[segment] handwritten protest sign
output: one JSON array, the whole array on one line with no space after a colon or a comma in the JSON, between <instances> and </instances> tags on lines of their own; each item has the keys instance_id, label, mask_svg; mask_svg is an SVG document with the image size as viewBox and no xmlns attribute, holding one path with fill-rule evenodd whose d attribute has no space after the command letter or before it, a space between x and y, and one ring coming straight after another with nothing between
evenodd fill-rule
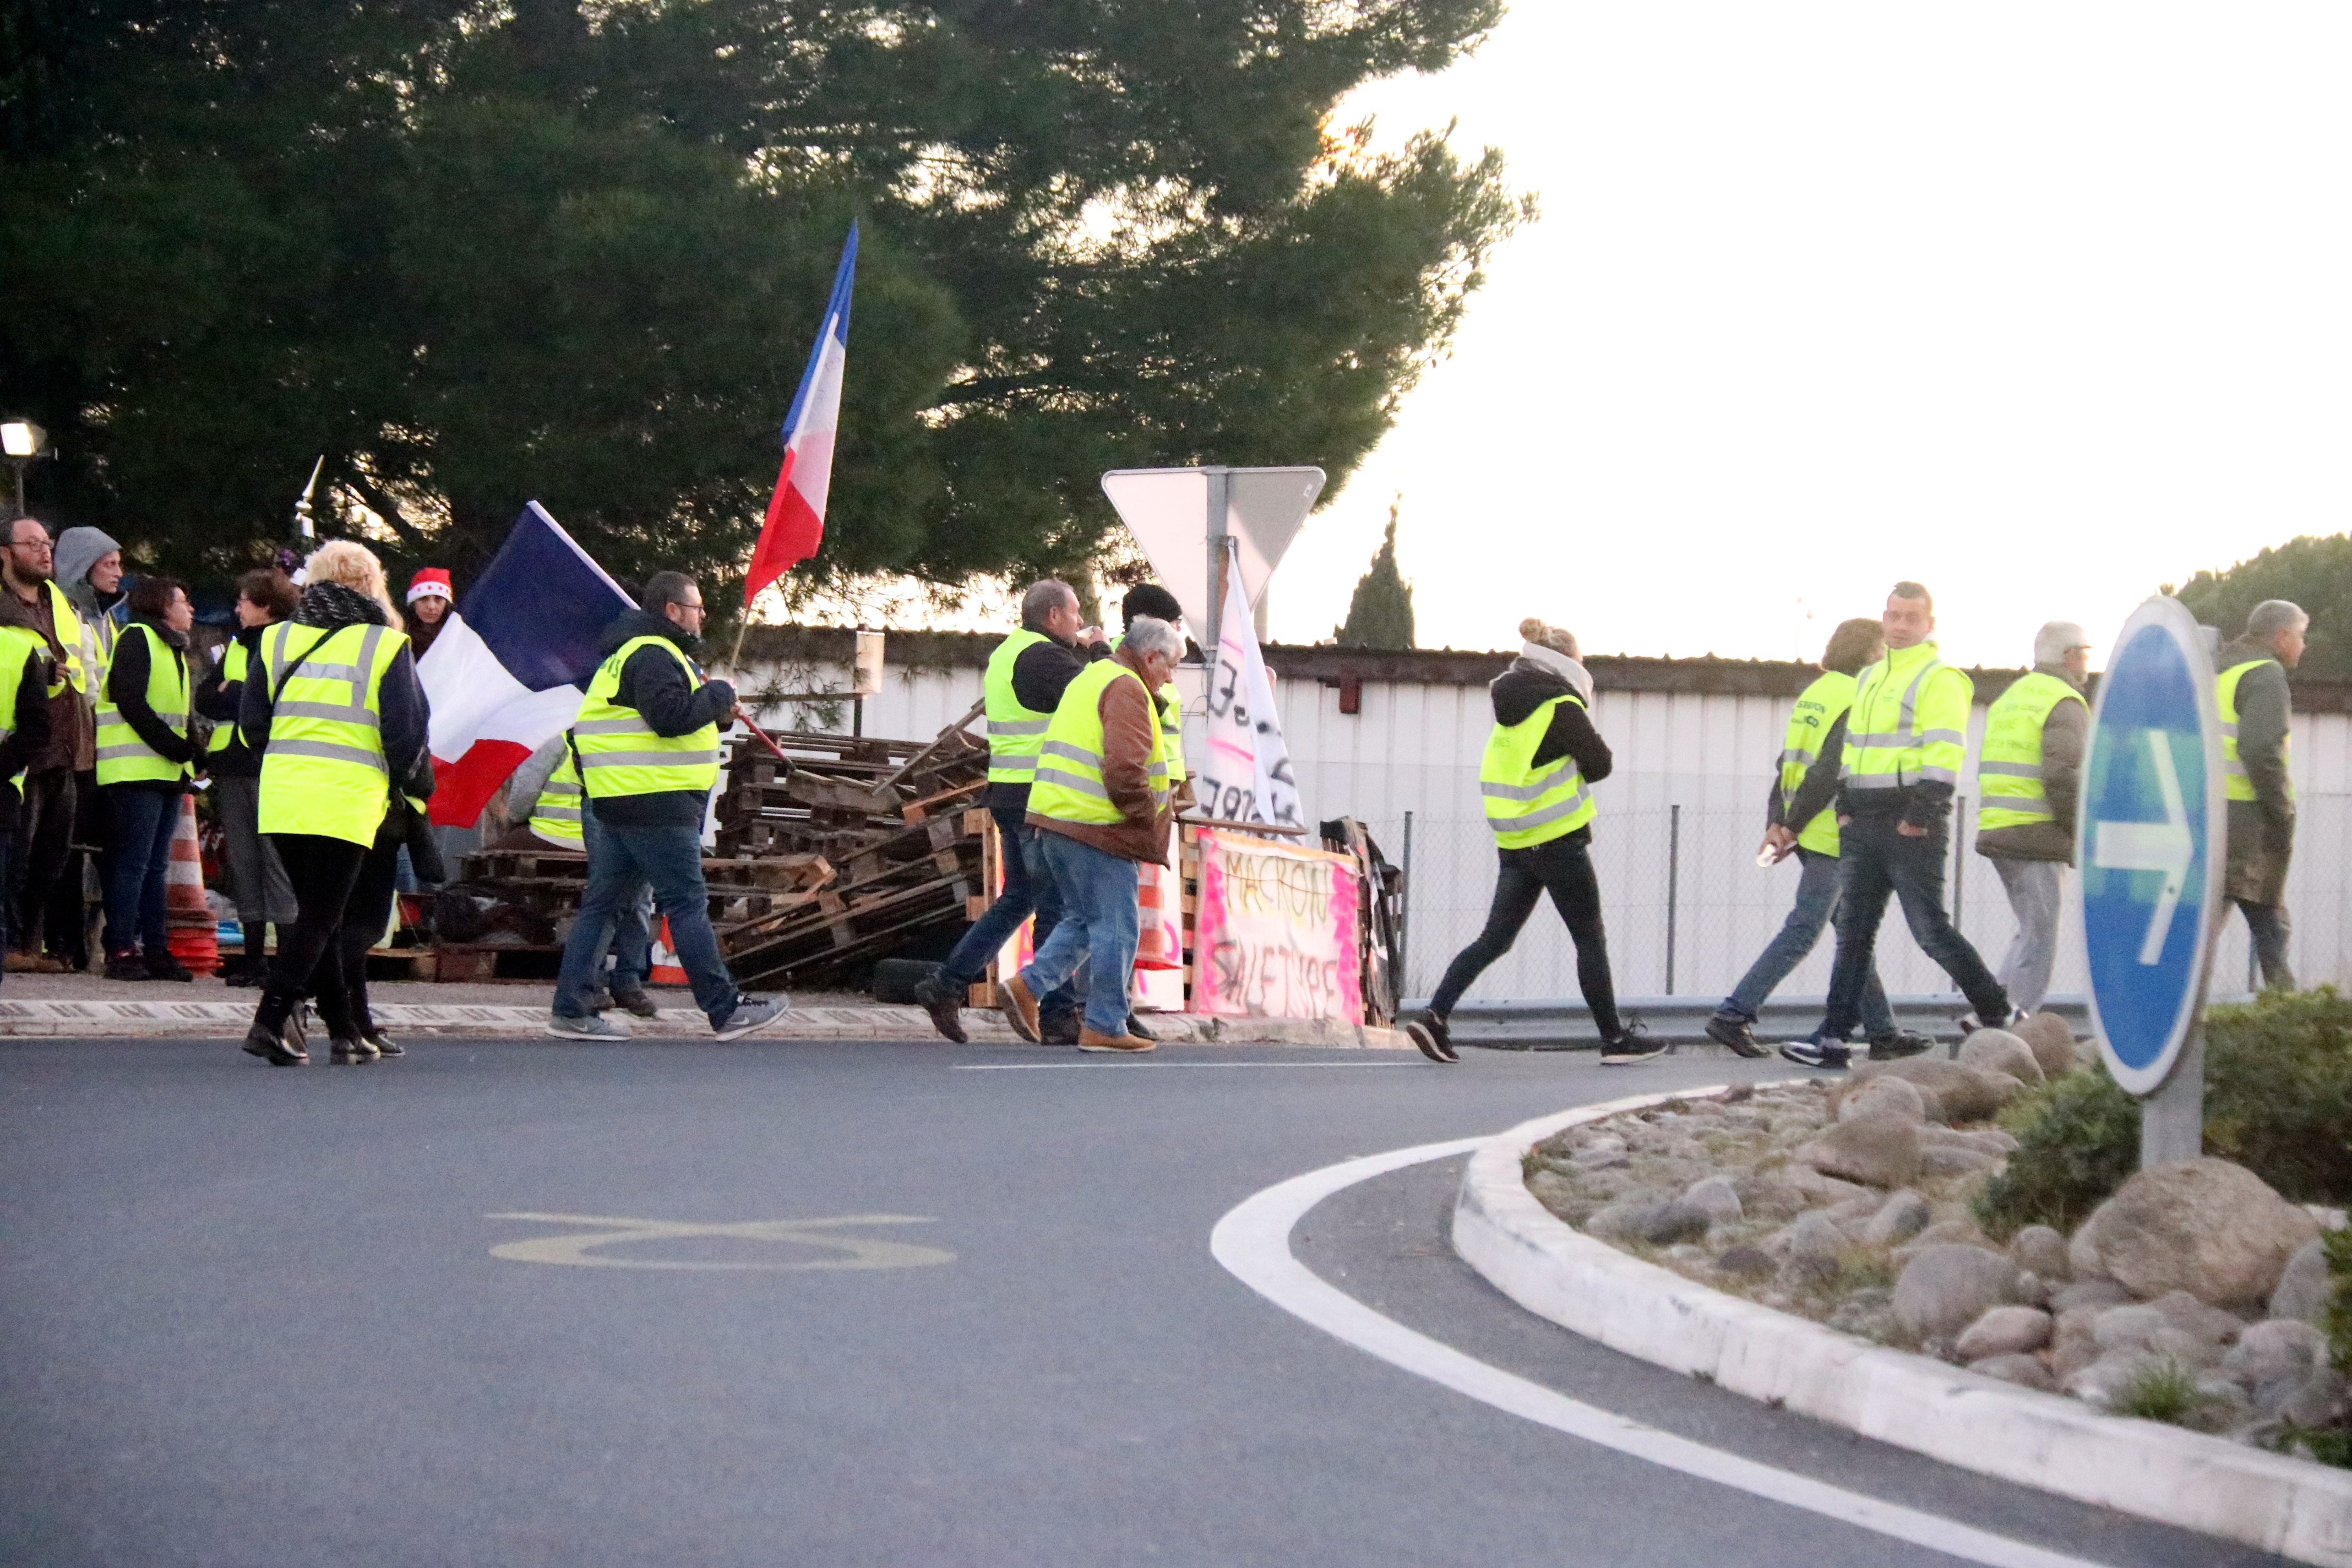
<instances>
[{"instance_id":1,"label":"handwritten protest sign","mask_svg":"<svg viewBox=\"0 0 2352 1568\"><path fill-rule=\"evenodd\" d=\"M1306 826L1304 808L1274 700L1272 684L1255 633L1252 606L1236 566L1229 566L1217 661L1205 702L1207 763L1194 784L1201 812L1213 819Z\"/></svg>"},{"instance_id":2,"label":"handwritten protest sign","mask_svg":"<svg viewBox=\"0 0 2352 1568\"><path fill-rule=\"evenodd\" d=\"M1364 1022L1358 931L1360 892L1355 861L1346 857L1224 831L1199 831L1200 872L1194 948L1196 967L1192 1011L1230 1016L1328 1018L1351 1023Z\"/></svg>"}]
</instances>

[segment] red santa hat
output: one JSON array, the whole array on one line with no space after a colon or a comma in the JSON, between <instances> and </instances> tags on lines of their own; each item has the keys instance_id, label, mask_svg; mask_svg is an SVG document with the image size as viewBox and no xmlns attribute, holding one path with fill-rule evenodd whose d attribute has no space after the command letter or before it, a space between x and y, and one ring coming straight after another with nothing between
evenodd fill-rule
<instances>
[{"instance_id":1,"label":"red santa hat","mask_svg":"<svg viewBox=\"0 0 2352 1568\"><path fill-rule=\"evenodd\" d=\"M451 577L447 569L424 568L415 572L406 591L404 603L413 604L421 597L433 596L455 602Z\"/></svg>"}]
</instances>

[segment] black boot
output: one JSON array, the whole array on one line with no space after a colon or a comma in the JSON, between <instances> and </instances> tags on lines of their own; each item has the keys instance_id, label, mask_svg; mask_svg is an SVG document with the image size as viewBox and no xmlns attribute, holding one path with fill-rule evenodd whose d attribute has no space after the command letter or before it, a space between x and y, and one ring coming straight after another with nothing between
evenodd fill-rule
<instances>
[{"instance_id":1,"label":"black boot","mask_svg":"<svg viewBox=\"0 0 2352 1568\"><path fill-rule=\"evenodd\" d=\"M298 1066L310 1064L299 1025L293 1023L299 1001L290 994L273 990L266 990L242 1047L249 1054L262 1058L273 1066Z\"/></svg>"}]
</instances>

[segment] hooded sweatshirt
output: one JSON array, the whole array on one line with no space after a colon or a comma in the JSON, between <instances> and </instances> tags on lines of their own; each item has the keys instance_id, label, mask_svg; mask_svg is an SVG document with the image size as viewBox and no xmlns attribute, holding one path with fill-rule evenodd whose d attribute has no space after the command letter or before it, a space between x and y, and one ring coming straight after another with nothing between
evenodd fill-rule
<instances>
[{"instance_id":1,"label":"hooded sweatshirt","mask_svg":"<svg viewBox=\"0 0 2352 1568\"><path fill-rule=\"evenodd\" d=\"M102 594L89 581L88 574L105 555L121 548L117 542L100 530L91 527L78 527L67 530L57 539L53 557L55 578L79 615L93 621L110 613L125 595L119 583L116 590Z\"/></svg>"},{"instance_id":2,"label":"hooded sweatshirt","mask_svg":"<svg viewBox=\"0 0 2352 1568\"><path fill-rule=\"evenodd\" d=\"M692 681L677 658L658 647L646 647L634 653L622 668L614 703L635 710L656 734L668 739L688 734L710 723L727 727L738 700L728 681L705 679ZM590 799L590 808L599 821L617 826L702 826L709 805L708 791L672 791ZM599 654L608 659L630 640L649 636L665 638L690 658L700 640L665 616L632 608L615 618L600 638Z\"/></svg>"},{"instance_id":3,"label":"hooded sweatshirt","mask_svg":"<svg viewBox=\"0 0 2352 1568\"><path fill-rule=\"evenodd\" d=\"M377 689L381 746L392 778L408 780L426 753L430 708L416 676L412 652L404 639ZM336 583L314 583L304 588L292 621L297 630L289 633L289 646L299 653L313 640L301 627L331 631L352 625L389 626L389 617L380 602ZM263 669L256 668L242 684L237 725L241 742L257 755L267 751L277 697Z\"/></svg>"},{"instance_id":4,"label":"hooded sweatshirt","mask_svg":"<svg viewBox=\"0 0 2352 1568\"><path fill-rule=\"evenodd\" d=\"M1587 784L1608 778L1613 768L1612 752L1592 725L1587 706L1592 700L1592 679L1580 662L1557 651L1531 646L1490 684L1490 697L1496 723L1505 727L1523 722L1546 702L1566 695L1578 700L1557 705L1532 760L1537 767L1571 756ZM1590 825L1563 837L1570 842L1590 842ZM1504 855L1532 852L1503 850Z\"/></svg>"}]
</instances>

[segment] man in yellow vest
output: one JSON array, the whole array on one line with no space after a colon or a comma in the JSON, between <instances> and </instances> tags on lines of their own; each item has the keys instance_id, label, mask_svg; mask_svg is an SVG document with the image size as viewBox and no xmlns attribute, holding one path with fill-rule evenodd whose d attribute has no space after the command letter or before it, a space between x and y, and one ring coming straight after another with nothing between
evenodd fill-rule
<instances>
[{"instance_id":1,"label":"man in yellow vest","mask_svg":"<svg viewBox=\"0 0 2352 1568\"><path fill-rule=\"evenodd\" d=\"M1405 1031L1425 1056L1443 1063L1459 1060L1450 1043L1449 1013L1478 974L1509 950L1539 900L1548 893L1569 930L1576 952L1579 987L1601 1038L1601 1063L1622 1066L1655 1058L1665 1049L1617 1013L1598 887L1589 851L1596 809L1589 786L1610 776L1614 758L1588 717L1594 689L1572 634L1532 617L1521 622L1522 653L1489 687L1495 719L1480 764L1480 788L1486 821L1498 847L1498 879L1484 930L1450 963L1426 1007L1405 1019Z\"/></svg>"},{"instance_id":2,"label":"man in yellow vest","mask_svg":"<svg viewBox=\"0 0 2352 1568\"><path fill-rule=\"evenodd\" d=\"M1860 1019L1862 995L1873 966L1875 938L1890 895L1898 898L1914 941L1951 977L1986 1026L2004 1027L2016 1018L2005 992L1948 917L1942 900L1950 805L1965 760L1974 687L1967 676L1937 655L1932 597L1922 584L1907 581L1895 584L1881 617L1886 653L1859 677L1844 737L1838 812L1841 881L1836 951L1824 1023L1811 1035L1780 1047L1781 1055L1802 1065L1843 1071L1852 1057L1847 1038Z\"/></svg>"},{"instance_id":3,"label":"man in yellow vest","mask_svg":"<svg viewBox=\"0 0 2352 1568\"><path fill-rule=\"evenodd\" d=\"M790 1005L787 997L754 998L739 991L721 954L709 918L702 860L703 826L720 763L720 725L732 723L737 696L728 681L708 679L690 654L699 642L705 610L699 586L683 573L664 570L648 578L638 607L617 617L600 640L604 661L592 679L572 731L589 809L582 823L588 858L588 881L563 955L547 1032L558 1037L593 1040L627 1039L628 1026L596 1014L591 1005L616 918L650 887L698 1005L719 1040L736 1039L775 1020Z\"/></svg>"},{"instance_id":4,"label":"man in yellow vest","mask_svg":"<svg viewBox=\"0 0 2352 1568\"><path fill-rule=\"evenodd\" d=\"M1883 631L1878 619L1856 618L1843 622L1832 634L1822 658L1823 672L1800 695L1791 712L1768 805L1768 822L1762 849L1777 864L1794 855L1801 868L1794 905L1780 930L1704 1026L1707 1037L1742 1057L1759 1058L1769 1054L1753 1033L1763 1002L1811 952L1836 911L1839 889L1839 832L1834 807L1850 707L1858 674L1883 656ZM1874 965L1862 994L1861 1024L1877 1057L1918 1055L1930 1046L1927 1038L1898 1028Z\"/></svg>"},{"instance_id":5,"label":"man in yellow vest","mask_svg":"<svg viewBox=\"0 0 2352 1568\"><path fill-rule=\"evenodd\" d=\"M2294 602L2272 599L2254 606L2242 637L2223 646L2216 660L2228 814L2225 893L2244 914L2265 988L2293 990L2296 984L2288 962L2290 927L2284 899L2295 821L2295 795L2290 772L2291 700L2286 674L2302 658L2310 616Z\"/></svg>"},{"instance_id":6,"label":"man in yellow vest","mask_svg":"<svg viewBox=\"0 0 2352 1568\"><path fill-rule=\"evenodd\" d=\"M558 848L584 852L586 800L576 762L572 733L568 730L542 746L517 769L506 790L510 816L523 817L529 836ZM609 982L591 994L590 1010L600 1013L615 1005L637 1017L656 1018L660 1010L646 990L650 973L650 934L646 919L647 900L643 897L616 914L612 945L613 967Z\"/></svg>"},{"instance_id":7,"label":"man in yellow vest","mask_svg":"<svg viewBox=\"0 0 2352 1568\"><path fill-rule=\"evenodd\" d=\"M2014 1006L2027 1014L2039 1010L2047 995L2062 915L2063 872L2073 861L2081 765L2087 739L2088 711L2080 692L2087 678L2089 642L2080 625L2051 621L2036 634L2034 668L2011 685L1989 708L1979 760L1977 853L1993 860L2019 927L1997 975Z\"/></svg>"},{"instance_id":8,"label":"man in yellow vest","mask_svg":"<svg viewBox=\"0 0 2352 1568\"><path fill-rule=\"evenodd\" d=\"M84 626L66 594L54 579L54 548L48 529L36 518L19 517L6 524L5 547L0 564L0 626L24 626L41 636L53 661L50 738L32 760L21 786L21 827L7 890L12 909L10 969L55 973L67 965L42 952L44 946L72 948L79 935L57 929L48 915L54 890L60 907L81 908L78 881L66 897L61 877L71 853L80 777L94 768L94 695L103 670L89 668Z\"/></svg>"},{"instance_id":9,"label":"man in yellow vest","mask_svg":"<svg viewBox=\"0 0 2352 1568\"><path fill-rule=\"evenodd\" d=\"M9 862L14 859L21 805L19 794L26 766L47 742L51 719L47 689L55 675L47 643L33 629L16 625L0 625L0 881L5 881ZM5 920L6 905L0 900L0 922Z\"/></svg>"},{"instance_id":10,"label":"man in yellow vest","mask_svg":"<svg viewBox=\"0 0 2352 1568\"><path fill-rule=\"evenodd\" d=\"M1172 814L1154 693L1170 680L1183 651L1183 635L1168 622L1139 616L1112 657L1091 664L1070 681L1040 743L1029 796L1028 826L1037 830L1028 847L1032 880L1052 877L1063 904L1063 918L1029 966L1001 986L1003 1010L1017 1035L1034 1043L1041 1039L1038 997L1063 984L1085 963L1089 976L1077 1045L1082 1051L1139 1053L1152 1050L1152 1042L1129 1033L1129 984L1139 931L1137 864L1165 859Z\"/></svg>"},{"instance_id":11,"label":"man in yellow vest","mask_svg":"<svg viewBox=\"0 0 2352 1568\"><path fill-rule=\"evenodd\" d=\"M1032 778L1046 730L1071 680L1110 651L1099 627L1087 626L1076 591L1066 582L1047 578L1031 585L1022 596L1022 626L992 650L983 678L984 709L991 751L986 803L998 831L1004 880L998 897L958 942L939 975L919 984L914 994L943 1037L961 1044L968 1037L958 1015L971 989L1008 939L1034 913L1034 941L1041 951L1063 913L1052 879L1033 877L1024 850L1035 833L1027 824ZM1076 995L1065 986L1045 996L1038 1026L1048 1043L1076 1043L1077 1027Z\"/></svg>"}]
</instances>

